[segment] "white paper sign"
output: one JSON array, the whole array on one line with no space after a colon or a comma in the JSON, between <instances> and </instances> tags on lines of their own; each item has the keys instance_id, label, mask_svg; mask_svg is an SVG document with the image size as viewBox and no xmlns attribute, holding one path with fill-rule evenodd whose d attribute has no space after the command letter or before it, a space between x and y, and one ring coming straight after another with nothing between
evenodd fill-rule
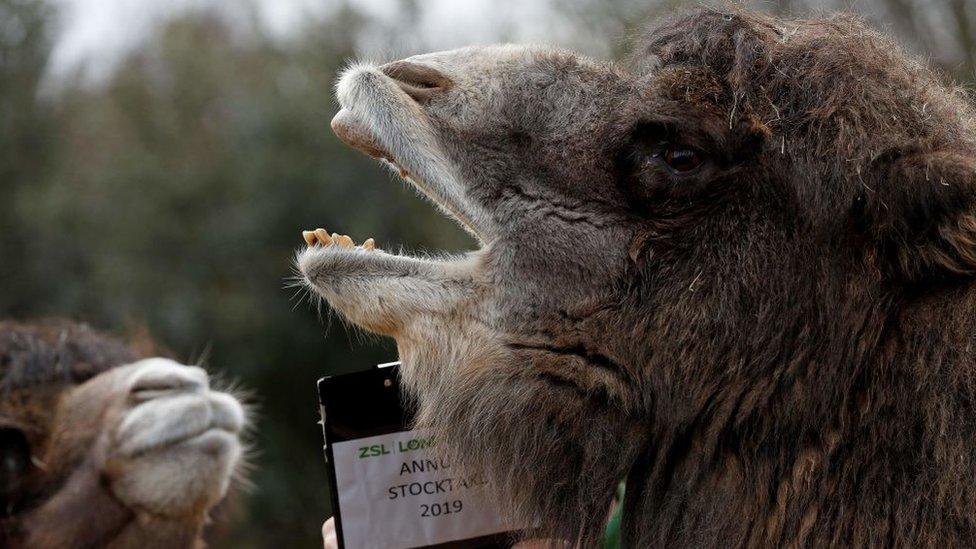
<instances>
[{"instance_id":1,"label":"white paper sign","mask_svg":"<svg viewBox=\"0 0 976 549\"><path fill-rule=\"evenodd\" d=\"M497 514L485 506L484 479L466 477L448 463L433 457L430 450L435 441L418 431L404 431L332 444L344 544L349 549L372 548L401 549L472 538L513 530Z\"/></svg>"}]
</instances>

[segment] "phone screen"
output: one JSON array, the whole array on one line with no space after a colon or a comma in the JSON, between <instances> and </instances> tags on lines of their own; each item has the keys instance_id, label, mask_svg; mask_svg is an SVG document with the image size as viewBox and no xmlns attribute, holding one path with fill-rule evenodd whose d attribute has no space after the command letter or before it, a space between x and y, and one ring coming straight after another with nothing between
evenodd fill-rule
<instances>
[{"instance_id":1,"label":"phone screen","mask_svg":"<svg viewBox=\"0 0 976 549\"><path fill-rule=\"evenodd\" d=\"M340 547L352 548L408 548L412 547L487 548L512 547L514 528L489 506L484 493L485 479L465 475L431 451L438 442L422 432L409 430L413 412L402 402L397 373L397 363L364 371L322 378L318 383L326 457L333 485L332 498Z\"/></svg>"}]
</instances>

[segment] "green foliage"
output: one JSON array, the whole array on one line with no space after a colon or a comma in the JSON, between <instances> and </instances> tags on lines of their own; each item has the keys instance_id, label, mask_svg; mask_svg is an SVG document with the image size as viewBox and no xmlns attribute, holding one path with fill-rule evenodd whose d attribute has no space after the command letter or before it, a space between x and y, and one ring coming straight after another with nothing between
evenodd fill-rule
<instances>
[{"instance_id":1,"label":"green foliage","mask_svg":"<svg viewBox=\"0 0 976 549\"><path fill-rule=\"evenodd\" d=\"M226 545L263 547L284 542L288 547L317 546L321 523L330 513L314 383L323 374L362 368L396 357L388 341L359 346L360 336L335 323L290 284L294 251L304 245L300 230L322 226L363 239L372 235L383 246L424 243L443 250L470 247L464 235L371 161L342 145L328 129L335 107L329 93L341 63L353 55L349 49L361 20L348 9L287 47L253 32L232 32L215 19L199 16L169 23L148 47L131 57L103 88L71 83L53 100L38 100L37 92L49 45L42 34L43 16L36 8L3 0L0 9L19 9L32 31L16 45L4 44L1 164L3 182L0 315L21 317L68 316L122 332L146 329L180 359L193 360L209 349L209 367L250 391L258 407L252 492L243 497Z\"/></svg>"},{"instance_id":2,"label":"green foliage","mask_svg":"<svg viewBox=\"0 0 976 549\"><path fill-rule=\"evenodd\" d=\"M25 257L30 253L27 227L20 223L20 215L16 208L16 197L48 175L50 160L55 154L50 136L54 134L57 122L36 100L50 47L49 38L45 32L48 13L43 5L23 0L0 0L0 283L3 289L0 293L0 310L15 312L30 311L32 297L37 296L37 288L32 281L20 275L18 259Z\"/></svg>"}]
</instances>

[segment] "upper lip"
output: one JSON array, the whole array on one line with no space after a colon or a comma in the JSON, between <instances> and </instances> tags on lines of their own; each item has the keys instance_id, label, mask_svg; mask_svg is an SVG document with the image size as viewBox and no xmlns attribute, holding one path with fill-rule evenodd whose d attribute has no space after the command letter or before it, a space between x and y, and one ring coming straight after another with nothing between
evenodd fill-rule
<instances>
[{"instance_id":1,"label":"upper lip","mask_svg":"<svg viewBox=\"0 0 976 549\"><path fill-rule=\"evenodd\" d=\"M334 133L345 143L375 158L385 159L392 162L392 157L377 141L373 134L366 129L361 121L348 109L341 109L331 121L331 127Z\"/></svg>"},{"instance_id":2,"label":"upper lip","mask_svg":"<svg viewBox=\"0 0 976 549\"><path fill-rule=\"evenodd\" d=\"M428 66L408 61L396 61L378 67L378 70L391 80L408 96L419 104L423 104L452 87L454 83L441 72ZM331 126L335 134L347 144L373 157L387 160L394 163L397 162L389 152L380 145L374 135L368 130L363 122L347 109L343 109L332 119Z\"/></svg>"},{"instance_id":3,"label":"upper lip","mask_svg":"<svg viewBox=\"0 0 976 549\"><path fill-rule=\"evenodd\" d=\"M246 426L246 417L243 409L238 401L226 393L209 392L205 394L195 393L181 393L155 398L138 404L131 410L119 426L116 435L120 443L120 450L127 455L134 455L184 442L207 432L221 431L236 435Z\"/></svg>"}]
</instances>

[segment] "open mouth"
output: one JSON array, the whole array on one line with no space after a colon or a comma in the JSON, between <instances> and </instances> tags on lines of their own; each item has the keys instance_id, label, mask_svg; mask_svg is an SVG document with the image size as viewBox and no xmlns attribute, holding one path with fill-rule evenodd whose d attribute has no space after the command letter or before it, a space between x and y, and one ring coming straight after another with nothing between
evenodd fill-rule
<instances>
[{"instance_id":1,"label":"open mouth","mask_svg":"<svg viewBox=\"0 0 976 549\"><path fill-rule=\"evenodd\" d=\"M446 75L427 65L407 60L379 66L366 64L354 65L345 71L337 86L337 94L341 108L330 124L334 133L347 144L386 164L430 199L482 243L486 241L485 215L467 199L465 188L454 167L440 147L438 136L427 110L427 103L451 90L454 84ZM356 247L348 236L316 229L303 231L303 238L309 246L336 244L348 248ZM359 248L370 250L376 245L368 238Z\"/></svg>"}]
</instances>

